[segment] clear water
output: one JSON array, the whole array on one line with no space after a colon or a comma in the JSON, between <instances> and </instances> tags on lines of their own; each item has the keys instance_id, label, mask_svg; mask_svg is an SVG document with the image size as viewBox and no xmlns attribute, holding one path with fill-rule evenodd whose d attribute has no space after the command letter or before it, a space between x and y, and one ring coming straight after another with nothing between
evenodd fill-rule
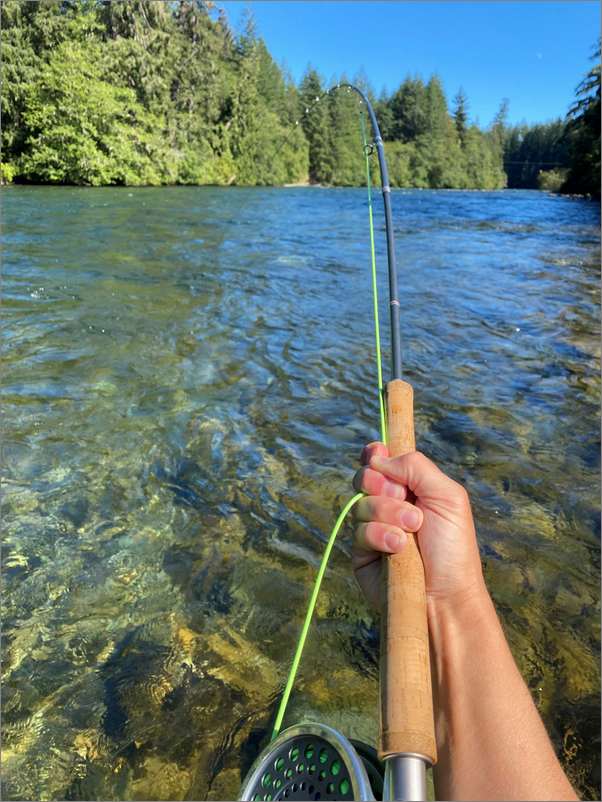
<instances>
[{"instance_id":1,"label":"clear water","mask_svg":"<svg viewBox=\"0 0 602 802\"><path fill-rule=\"evenodd\" d=\"M233 799L273 717L326 535L346 498L362 444L377 437L378 413L373 356L366 195L362 189L98 189L15 187L2 190L4 275L3 470L3 779L6 799ZM393 202L401 283L406 377L415 384L418 443L446 470L467 485L473 498L486 576L512 646L569 775L586 798L599 798L599 264L598 209L593 203L530 192L395 192ZM310 716L372 743L377 729L377 640L375 623L349 572L349 526L335 550L287 722ZM386 297L383 225L379 209L377 226L383 301Z\"/></svg>"}]
</instances>

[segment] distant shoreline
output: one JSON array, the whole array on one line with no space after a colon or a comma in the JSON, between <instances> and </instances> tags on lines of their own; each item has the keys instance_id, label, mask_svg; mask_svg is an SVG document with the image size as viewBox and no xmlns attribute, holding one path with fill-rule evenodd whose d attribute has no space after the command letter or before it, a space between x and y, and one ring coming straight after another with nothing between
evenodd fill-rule
<instances>
[{"instance_id":1,"label":"distant shoreline","mask_svg":"<svg viewBox=\"0 0 602 802\"><path fill-rule=\"evenodd\" d=\"M51 187L57 189L65 188L92 189L114 189L125 190L179 188L209 188L218 190L241 189L295 189L299 188L344 190L345 189L365 189L365 185L330 185L317 183L301 182L273 185L256 185L248 186L230 184L226 185L212 184L171 184L125 185L109 184L98 186L93 186L82 184L59 184L49 183L41 184L25 182L5 182L0 184L0 189L19 187ZM444 188L422 187L411 187L390 187L394 191L447 192L480 193L515 192L532 192L566 198L593 200L597 199L587 194L563 193L549 190L534 188L523 188L509 187L494 189L449 187Z\"/></svg>"}]
</instances>

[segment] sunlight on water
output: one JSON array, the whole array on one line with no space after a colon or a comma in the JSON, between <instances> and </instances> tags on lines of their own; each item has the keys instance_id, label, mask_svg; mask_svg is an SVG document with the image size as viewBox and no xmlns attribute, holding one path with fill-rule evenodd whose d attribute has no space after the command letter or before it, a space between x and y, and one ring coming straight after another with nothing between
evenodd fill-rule
<instances>
[{"instance_id":1,"label":"sunlight on water","mask_svg":"<svg viewBox=\"0 0 602 802\"><path fill-rule=\"evenodd\" d=\"M373 355L366 197L364 190L60 189L4 188L4 300L3 780L6 799L220 799L236 797L243 776L264 740L281 691L325 538L339 509L351 493L350 483L362 445L378 436L378 412ZM599 266L598 213L594 204L529 192L484 193L395 191L393 203L403 300L404 364L416 390L417 443L472 492L486 576L516 655L566 769L585 798L599 798ZM377 629L349 574L349 527L334 552L287 722L310 716L372 743L377 729ZM386 297L382 218L377 216L381 300Z\"/></svg>"}]
</instances>

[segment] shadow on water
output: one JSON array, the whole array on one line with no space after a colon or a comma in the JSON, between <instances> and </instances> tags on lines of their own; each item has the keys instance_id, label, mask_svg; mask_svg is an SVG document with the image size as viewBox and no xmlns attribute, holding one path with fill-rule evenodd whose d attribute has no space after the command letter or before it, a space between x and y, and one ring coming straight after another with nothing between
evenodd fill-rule
<instances>
[{"instance_id":1,"label":"shadow on water","mask_svg":"<svg viewBox=\"0 0 602 802\"><path fill-rule=\"evenodd\" d=\"M243 776L268 736L325 539L335 515L351 492L350 482L362 444L377 437L378 406L372 344L366 198L363 190L63 189L17 187L4 190L3 563L3 794L6 799L234 799ZM416 391L417 438L421 448L470 489L486 577L519 664L568 774L584 798L599 798L599 389L599 214L594 204L532 192L397 192L392 196L404 300L404 363ZM378 630L349 573L349 525L335 548L287 720L320 719L369 744L377 729ZM385 256L379 235L380 296L386 298Z\"/></svg>"}]
</instances>

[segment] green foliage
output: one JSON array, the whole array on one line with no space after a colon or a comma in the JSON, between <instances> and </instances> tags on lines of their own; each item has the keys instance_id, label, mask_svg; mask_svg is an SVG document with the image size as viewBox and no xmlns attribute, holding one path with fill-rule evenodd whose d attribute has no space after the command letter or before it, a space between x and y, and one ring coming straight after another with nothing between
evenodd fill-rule
<instances>
[{"instance_id":1,"label":"green foliage","mask_svg":"<svg viewBox=\"0 0 602 802\"><path fill-rule=\"evenodd\" d=\"M336 185L355 185L362 184L365 180L365 164L359 114L360 107L356 93L345 88L341 88L329 95L330 124L333 132L333 145L334 167L332 179L332 183ZM347 78L343 76L340 83L348 83Z\"/></svg>"},{"instance_id":2,"label":"green foliage","mask_svg":"<svg viewBox=\"0 0 602 802\"><path fill-rule=\"evenodd\" d=\"M505 187L505 176L496 154L485 136L475 126L467 130L464 149L453 131L453 124L449 125L445 137L437 138L427 134L410 143L388 142L386 148L391 184L398 187L433 188L488 189L499 189Z\"/></svg>"},{"instance_id":3,"label":"green foliage","mask_svg":"<svg viewBox=\"0 0 602 802\"><path fill-rule=\"evenodd\" d=\"M376 102L373 104L376 116L378 120L381 133L384 141L393 141L394 117L389 100L385 92L383 91Z\"/></svg>"},{"instance_id":4,"label":"green foliage","mask_svg":"<svg viewBox=\"0 0 602 802\"><path fill-rule=\"evenodd\" d=\"M439 79L434 75L426 85L418 78L407 78L389 100L382 96L378 102L378 107L385 121L387 136L397 135L397 141L388 141L386 146L391 185L421 188L441 188L492 189L503 188L507 182L502 166L499 126L503 125L503 118L496 119L497 127L486 135L476 126L468 124L467 99L461 90L456 97L454 115L449 114L446 97Z\"/></svg>"},{"instance_id":5,"label":"green foliage","mask_svg":"<svg viewBox=\"0 0 602 802\"><path fill-rule=\"evenodd\" d=\"M85 46L77 42L65 41L54 48L48 62L42 65L36 76L25 88L25 107L22 117L25 134L25 149L19 160L19 174L28 180L45 183L70 183L97 186L105 184L158 184L165 178L161 166L164 157L159 131L161 126L136 100L133 90L114 86L102 80L99 46Z\"/></svg>"},{"instance_id":6,"label":"green foliage","mask_svg":"<svg viewBox=\"0 0 602 802\"><path fill-rule=\"evenodd\" d=\"M503 170L501 158L501 148L496 138L484 137L481 131L474 125L468 129L465 140L464 153L467 175L471 186L480 189L500 189L506 187L506 175Z\"/></svg>"},{"instance_id":7,"label":"green foliage","mask_svg":"<svg viewBox=\"0 0 602 802\"><path fill-rule=\"evenodd\" d=\"M468 123L468 101L463 89L461 87L454 99L454 108L453 117L457 133L461 143L463 145L465 140Z\"/></svg>"},{"instance_id":8,"label":"green foliage","mask_svg":"<svg viewBox=\"0 0 602 802\"><path fill-rule=\"evenodd\" d=\"M309 69L301 82L299 90L299 112L303 129L309 145L309 181L323 183L331 183L334 173L333 140L333 134L330 121L330 114L327 101L323 96L324 90L320 76L315 70Z\"/></svg>"},{"instance_id":9,"label":"green foliage","mask_svg":"<svg viewBox=\"0 0 602 802\"><path fill-rule=\"evenodd\" d=\"M558 168L559 169L545 170L547 171L541 170L538 175L537 180L537 185L540 190L557 193L561 190L567 179L568 173L568 169Z\"/></svg>"},{"instance_id":10,"label":"green foliage","mask_svg":"<svg viewBox=\"0 0 602 802\"><path fill-rule=\"evenodd\" d=\"M421 78L412 79L408 78L403 82L390 100L390 106L393 117L393 122L391 133L393 139L405 142L414 140L428 131L428 101L426 88Z\"/></svg>"},{"instance_id":11,"label":"green foliage","mask_svg":"<svg viewBox=\"0 0 602 802\"><path fill-rule=\"evenodd\" d=\"M9 163L0 162L0 184L8 184L12 182L16 173L16 169L15 166Z\"/></svg>"},{"instance_id":12,"label":"green foliage","mask_svg":"<svg viewBox=\"0 0 602 802\"><path fill-rule=\"evenodd\" d=\"M231 33L223 12L215 19L211 3L194 0L160 3L149 0L42 0L39 4L7 0L1 4L5 79L2 86L3 150L15 180L96 185L111 184L276 184L304 180L307 175L308 145L298 121L297 92L273 61L264 44L255 34L251 20L238 40Z\"/></svg>"},{"instance_id":13,"label":"green foliage","mask_svg":"<svg viewBox=\"0 0 602 802\"><path fill-rule=\"evenodd\" d=\"M2 180L87 184L203 184L274 185L307 181L336 185L358 185L365 180L357 95L341 89L328 93L318 73L310 67L298 87L273 59L248 14L244 31L236 37L230 30L224 10L217 10L209 0L41 0L37 2L5 0L0 5L3 41L2 123ZM594 192L600 160L600 71L598 66L583 81L566 127L558 121L538 127L506 126L507 102L503 103L488 132L470 122L466 95L460 89L450 113L440 78L407 77L390 97L383 92L376 101L366 75L355 76L353 82L369 95L376 109L386 147L392 186L495 189L506 186L505 159L511 186L552 186L559 179L545 168L570 165L565 190Z\"/></svg>"},{"instance_id":14,"label":"green foliage","mask_svg":"<svg viewBox=\"0 0 602 802\"><path fill-rule=\"evenodd\" d=\"M261 41L256 38L252 26L248 25L239 47L239 68L241 80L237 82L232 98L231 113L231 125L228 129L227 136L235 167L234 182L243 185L268 185L295 182L303 178L307 171L306 144L299 128L286 122L286 87L281 74Z\"/></svg>"},{"instance_id":15,"label":"green foliage","mask_svg":"<svg viewBox=\"0 0 602 802\"><path fill-rule=\"evenodd\" d=\"M424 105L425 105L426 121L427 130L428 134L436 139L441 139L447 135L449 124L449 117L446 98L440 80L437 76L432 76L426 87Z\"/></svg>"},{"instance_id":16,"label":"green foliage","mask_svg":"<svg viewBox=\"0 0 602 802\"><path fill-rule=\"evenodd\" d=\"M391 186L425 188L504 188L507 179L503 170L499 130L485 134L475 126L468 126L467 101L463 95L461 119L463 137L459 133L457 120L449 114L446 98L439 77L433 76L426 85L420 78L407 78L390 98L383 93L374 104L386 147ZM363 181L364 169L357 116L358 102L355 94L342 88L325 95L322 82L315 70L309 69L300 85L300 96L303 128L309 143L311 180L331 184L353 185ZM366 91L370 92L369 85L363 78Z\"/></svg>"},{"instance_id":17,"label":"green foliage","mask_svg":"<svg viewBox=\"0 0 602 802\"><path fill-rule=\"evenodd\" d=\"M591 59L597 62L576 89L576 100L567 117L567 137L570 154L570 167L567 179L561 191L572 193L585 194L600 198L601 140L601 87L600 40Z\"/></svg>"},{"instance_id":18,"label":"green foliage","mask_svg":"<svg viewBox=\"0 0 602 802\"><path fill-rule=\"evenodd\" d=\"M519 188L537 188L549 191L600 196L600 50L599 42L593 57L597 62L576 89L576 99L565 120L558 119L544 124L528 125L524 124L504 128L504 165L508 178L508 186Z\"/></svg>"},{"instance_id":19,"label":"green foliage","mask_svg":"<svg viewBox=\"0 0 602 802\"><path fill-rule=\"evenodd\" d=\"M510 188L538 188L540 172L568 166L569 155L564 122L558 119L547 123L528 126L524 124L507 128L505 133L504 150L504 163Z\"/></svg>"},{"instance_id":20,"label":"green foliage","mask_svg":"<svg viewBox=\"0 0 602 802\"><path fill-rule=\"evenodd\" d=\"M408 187L415 186L413 172L413 161L414 145L397 141L391 141L386 144L386 154L389 173L389 178L391 186L396 187Z\"/></svg>"}]
</instances>

